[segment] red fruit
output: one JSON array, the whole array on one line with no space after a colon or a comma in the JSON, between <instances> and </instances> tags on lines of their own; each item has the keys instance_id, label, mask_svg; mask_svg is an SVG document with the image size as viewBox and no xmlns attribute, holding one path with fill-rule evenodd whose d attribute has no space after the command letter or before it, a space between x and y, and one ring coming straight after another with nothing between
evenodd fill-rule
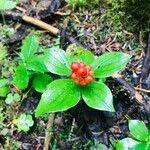
<instances>
[{"instance_id":1,"label":"red fruit","mask_svg":"<svg viewBox=\"0 0 150 150\"><path fill-rule=\"evenodd\" d=\"M86 65L82 62L79 63L80 67L85 67Z\"/></svg>"},{"instance_id":2,"label":"red fruit","mask_svg":"<svg viewBox=\"0 0 150 150\"><path fill-rule=\"evenodd\" d=\"M86 68L79 68L77 72L77 75L81 77L86 76L87 75L87 71Z\"/></svg>"},{"instance_id":3,"label":"red fruit","mask_svg":"<svg viewBox=\"0 0 150 150\"><path fill-rule=\"evenodd\" d=\"M74 62L71 64L72 74L70 76L71 80L72 78L76 84L83 86L93 81L93 77L94 73L92 70L92 67L89 65L87 65L82 62Z\"/></svg>"},{"instance_id":4,"label":"red fruit","mask_svg":"<svg viewBox=\"0 0 150 150\"><path fill-rule=\"evenodd\" d=\"M92 76L88 76L84 79L86 83L89 83L93 81L93 77Z\"/></svg>"},{"instance_id":5,"label":"red fruit","mask_svg":"<svg viewBox=\"0 0 150 150\"><path fill-rule=\"evenodd\" d=\"M76 79L74 80L76 84L80 84L80 80L78 79Z\"/></svg>"},{"instance_id":6,"label":"red fruit","mask_svg":"<svg viewBox=\"0 0 150 150\"><path fill-rule=\"evenodd\" d=\"M86 84L85 80L83 80L78 83L83 86L83 85L87 85Z\"/></svg>"},{"instance_id":7,"label":"red fruit","mask_svg":"<svg viewBox=\"0 0 150 150\"><path fill-rule=\"evenodd\" d=\"M86 67L87 71L91 71L92 69L93 68L89 65L86 65Z\"/></svg>"},{"instance_id":8,"label":"red fruit","mask_svg":"<svg viewBox=\"0 0 150 150\"><path fill-rule=\"evenodd\" d=\"M93 70L92 72L91 70L89 73L90 76L93 76L94 74Z\"/></svg>"},{"instance_id":9,"label":"red fruit","mask_svg":"<svg viewBox=\"0 0 150 150\"><path fill-rule=\"evenodd\" d=\"M71 79L76 79L76 77L77 77L75 73L72 73L70 76Z\"/></svg>"},{"instance_id":10,"label":"red fruit","mask_svg":"<svg viewBox=\"0 0 150 150\"><path fill-rule=\"evenodd\" d=\"M78 62L73 62L71 65L71 67L72 71L76 72L79 68L79 66L80 66Z\"/></svg>"}]
</instances>

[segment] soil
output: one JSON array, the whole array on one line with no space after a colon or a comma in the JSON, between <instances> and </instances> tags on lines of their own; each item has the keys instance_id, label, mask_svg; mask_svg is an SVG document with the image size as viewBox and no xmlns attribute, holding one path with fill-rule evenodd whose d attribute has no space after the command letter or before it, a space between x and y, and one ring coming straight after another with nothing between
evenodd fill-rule
<instances>
[{"instance_id":1,"label":"soil","mask_svg":"<svg viewBox=\"0 0 150 150\"><path fill-rule=\"evenodd\" d=\"M121 80L118 78L109 77L106 82L113 94L114 98L115 113L95 110L90 108L82 101L76 106L67 111L60 113L56 113L52 129L53 134L50 143L49 149L69 150L76 149L95 149L96 143L101 143L107 146L107 148L112 147L111 140L117 140L129 136L128 119L136 119L143 120L149 128L150 126L150 95L148 90L150 90L150 64L150 34L149 37L149 41L147 34L141 42L147 46L138 51L133 51L132 43L134 38L138 39L137 34L131 36L127 33L122 32L124 38L120 40L116 37L118 33L109 33L111 27L105 22L101 23L100 19L104 10L98 5L93 9L89 8L76 10L74 11L70 7L66 8L66 3L62 0L51 0L53 1L42 0L38 2L36 1L21 0L17 8L3 13L6 20L6 24L15 29L14 35L6 40L4 44L9 47L9 56L12 60L18 55L15 53L19 51L22 41L28 34L31 30L35 30L43 34L40 43L45 47L51 47L54 43L54 41L58 38L39 28L22 20L21 17L24 14L41 20L55 27L60 29L60 45L65 51L69 44L76 43L88 49L98 56L108 51L121 51L133 55L132 60L128 65L124 71L119 74L125 77ZM28 95L21 104L19 108L19 114L30 111L35 123L28 133L20 132L14 128L9 138L19 143L20 148L13 147L12 149L10 144L8 149L14 150L16 149L27 150L39 150L43 149L45 135L48 119L48 115L43 116L45 117L36 118L33 113L40 99L41 95L34 91L30 91ZM138 93L143 96L142 102L139 103L135 95L135 91L133 87L140 87ZM0 135L0 150L8 142L6 137ZM6 119L8 125L10 120ZM143 91L142 89L146 89L148 91ZM62 12L61 16L58 12Z\"/></svg>"}]
</instances>

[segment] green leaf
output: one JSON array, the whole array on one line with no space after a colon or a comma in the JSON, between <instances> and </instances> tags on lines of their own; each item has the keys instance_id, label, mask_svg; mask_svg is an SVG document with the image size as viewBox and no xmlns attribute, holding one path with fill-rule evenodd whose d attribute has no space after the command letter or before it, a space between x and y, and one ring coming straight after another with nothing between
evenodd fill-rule
<instances>
[{"instance_id":1,"label":"green leaf","mask_svg":"<svg viewBox=\"0 0 150 150\"><path fill-rule=\"evenodd\" d=\"M70 65L71 63L69 55L64 51L60 49L57 47L53 47L51 48L46 50L45 55L45 64L48 70L53 73L55 74L69 76L71 73Z\"/></svg>"},{"instance_id":2,"label":"green leaf","mask_svg":"<svg viewBox=\"0 0 150 150\"><path fill-rule=\"evenodd\" d=\"M13 97L13 98L15 102L19 102L21 100L21 96L17 93L15 93Z\"/></svg>"},{"instance_id":3,"label":"green leaf","mask_svg":"<svg viewBox=\"0 0 150 150\"><path fill-rule=\"evenodd\" d=\"M44 63L44 55L35 55L37 56L32 56L31 58L26 61L26 67L28 70L32 70L32 71L44 73L44 72L48 72L48 71Z\"/></svg>"},{"instance_id":4,"label":"green leaf","mask_svg":"<svg viewBox=\"0 0 150 150\"><path fill-rule=\"evenodd\" d=\"M10 9L12 9L16 7L16 2L15 2L11 0L0 0L0 11Z\"/></svg>"},{"instance_id":5,"label":"green leaf","mask_svg":"<svg viewBox=\"0 0 150 150\"><path fill-rule=\"evenodd\" d=\"M42 73L38 74L34 77L33 82L32 84L34 89L38 92L43 93L45 90L47 86L51 81L52 83L52 79L53 80L51 76L46 74L40 74Z\"/></svg>"},{"instance_id":6,"label":"green leaf","mask_svg":"<svg viewBox=\"0 0 150 150\"><path fill-rule=\"evenodd\" d=\"M91 150L113 150L110 148L108 149L107 146L101 143L96 143L92 148L91 146Z\"/></svg>"},{"instance_id":7,"label":"green leaf","mask_svg":"<svg viewBox=\"0 0 150 150\"><path fill-rule=\"evenodd\" d=\"M131 149L134 150L150 150L150 143L141 143L136 145Z\"/></svg>"},{"instance_id":8,"label":"green leaf","mask_svg":"<svg viewBox=\"0 0 150 150\"><path fill-rule=\"evenodd\" d=\"M136 139L142 141L148 141L149 137L149 132L147 128L148 127L146 127L144 122L139 120L129 120L129 129L132 136Z\"/></svg>"},{"instance_id":9,"label":"green leaf","mask_svg":"<svg viewBox=\"0 0 150 150\"><path fill-rule=\"evenodd\" d=\"M25 132L26 132L31 128L29 127L33 126L34 122L32 119L32 116L31 115L21 114L17 120L17 124L16 124L19 130L21 130Z\"/></svg>"},{"instance_id":10,"label":"green leaf","mask_svg":"<svg viewBox=\"0 0 150 150\"><path fill-rule=\"evenodd\" d=\"M4 59L6 58L7 54L7 47L5 46L2 45L4 44L0 43L0 62Z\"/></svg>"},{"instance_id":11,"label":"green leaf","mask_svg":"<svg viewBox=\"0 0 150 150\"><path fill-rule=\"evenodd\" d=\"M88 106L93 108L96 109L101 110L114 112L115 111L113 105L113 99L112 94L110 90L104 83L96 82L92 82L92 83L82 88L82 95L83 99Z\"/></svg>"},{"instance_id":12,"label":"green leaf","mask_svg":"<svg viewBox=\"0 0 150 150\"><path fill-rule=\"evenodd\" d=\"M80 92L79 87L75 84L73 80L65 79L59 79L61 80L56 80L52 82L48 85L47 89L43 94L39 104L37 108L36 109L36 116L40 116L46 113L48 113L64 111L74 106L79 102L80 98Z\"/></svg>"},{"instance_id":13,"label":"green leaf","mask_svg":"<svg viewBox=\"0 0 150 150\"><path fill-rule=\"evenodd\" d=\"M39 45L39 37L32 32L32 33L29 34L26 38L23 43L23 45L21 49L21 55L20 53L21 58L25 61L29 59L29 58L35 54L35 52L37 52Z\"/></svg>"},{"instance_id":14,"label":"green leaf","mask_svg":"<svg viewBox=\"0 0 150 150\"><path fill-rule=\"evenodd\" d=\"M6 97L9 92L10 91L8 86L3 86L5 87L0 87L0 97Z\"/></svg>"},{"instance_id":15,"label":"green leaf","mask_svg":"<svg viewBox=\"0 0 150 150\"><path fill-rule=\"evenodd\" d=\"M130 150L136 145L140 143L130 138L125 138L121 140L116 143L113 143L113 144L116 149L117 150ZM140 150L140 149L139 148L139 150Z\"/></svg>"},{"instance_id":16,"label":"green leaf","mask_svg":"<svg viewBox=\"0 0 150 150\"><path fill-rule=\"evenodd\" d=\"M15 75L13 81L13 82L19 89L23 90L23 89L27 88L29 80L28 72L27 71L24 65L19 65L16 70Z\"/></svg>"},{"instance_id":17,"label":"green leaf","mask_svg":"<svg viewBox=\"0 0 150 150\"><path fill-rule=\"evenodd\" d=\"M0 79L0 87L1 87L5 86L9 84L9 80L7 79Z\"/></svg>"},{"instance_id":18,"label":"green leaf","mask_svg":"<svg viewBox=\"0 0 150 150\"><path fill-rule=\"evenodd\" d=\"M11 104L13 101L13 94L11 93L10 92L7 96L6 101L5 99L6 104Z\"/></svg>"},{"instance_id":19,"label":"green leaf","mask_svg":"<svg viewBox=\"0 0 150 150\"><path fill-rule=\"evenodd\" d=\"M92 64L93 69L95 72L95 77L99 78L103 78L108 77L112 75L125 68L126 64L128 63L131 56L127 54L120 52L109 52L111 53L106 53L96 59Z\"/></svg>"},{"instance_id":20,"label":"green leaf","mask_svg":"<svg viewBox=\"0 0 150 150\"><path fill-rule=\"evenodd\" d=\"M89 51L81 47L75 47L77 46L73 47L74 49L74 51L72 51L71 50L70 55L72 59L72 61L84 62L86 64L91 64L94 60L95 59L93 54Z\"/></svg>"}]
</instances>

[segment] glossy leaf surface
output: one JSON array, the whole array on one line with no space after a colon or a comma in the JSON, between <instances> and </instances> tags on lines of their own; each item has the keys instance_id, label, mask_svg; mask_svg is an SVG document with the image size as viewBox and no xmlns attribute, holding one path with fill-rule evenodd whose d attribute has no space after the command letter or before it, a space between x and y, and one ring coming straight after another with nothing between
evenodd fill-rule
<instances>
[{"instance_id":1,"label":"glossy leaf surface","mask_svg":"<svg viewBox=\"0 0 150 150\"><path fill-rule=\"evenodd\" d=\"M71 74L71 70L70 67L71 61L69 56L66 52L62 50L57 47L53 47L51 48L46 50L45 55L45 64L48 70L53 73L56 74L61 75L68 76Z\"/></svg>"},{"instance_id":2,"label":"glossy leaf surface","mask_svg":"<svg viewBox=\"0 0 150 150\"><path fill-rule=\"evenodd\" d=\"M70 52L70 55L72 59L72 61L84 62L86 64L91 64L94 60L95 59L93 54L89 51L81 47L75 47L73 52Z\"/></svg>"},{"instance_id":3,"label":"glossy leaf surface","mask_svg":"<svg viewBox=\"0 0 150 150\"><path fill-rule=\"evenodd\" d=\"M48 85L47 89L42 95L42 97L38 106L36 109L36 115L39 116L44 114L47 113L57 112L64 111L74 106L79 102L80 98L80 93L79 88L72 80L66 79L60 79L52 82Z\"/></svg>"},{"instance_id":4,"label":"glossy leaf surface","mask_svg":"<svg viewBox=\"0 0 150 150\"><path fill-rule=\"evenodd\" d=\"M149 132L144 122L139 120L129 120L129 129L132 136L138 140L143 141L148 141L149 133Z\"/></svg>"},{"instance_id":5,"label":"glossy leaf surface","mask_svg":"<svg viewBox=\"0 0 150 150\"><path fill-rule=\"evenodd\" d=\"M140 143L130 138L125 138L121 140L114 144L113 145L115 146L116 150L134 150L132 148L136 145Z\"/></svg>"},{"instance_id":6,"label":"glossy leaf surface","mask_svg":"<svg viewBox=\"0 0 150 150\"><path fill-rule=\"evenodd\" d=\"M21 55L20 53L21 58L25 61L27 60L35 54L35 52L37 52L39 45L39 40L38 42L39 38L37 37L38 36L32 33L30 33L26 38L23 43L23 45L21 49Z\"/></svg>"},{"instance_id":7,"label":"glossy leaf surface","mask_svg":"<svg viewBox=\"0 0 150 150\"><path fill-rule=\"evenodd\" d=\"M101 110L114 112L115 111L113 105L113 99L112 94L110 90L104 83L96 82L92 82L92 83L88 85L83 88L82 89L82 95L83 99L88 106L93 108L96 109Z\"/></svg>"},{"instance_id":8,"label":"glossy leaf surface","mask_svg":"<svg viewBox=\"0 0 150 150\"><path fill-rule=\"evenodd\" d=\"M130 55L120 52L109 52L111 53L106 53L98 57L92 64L93 69L95 72L95 77L99 78L103 78L108 77L112 75L125 68L126 64L129 62L130 56Z\"/></svg>"},{"instance_id":9,"label":"glossy leaf surface","mask_svg":"<svg viewBox=\"0 0 150 150\"><path fill-rule=\"evenodd\" d=\"M24 65L19 65L16 70L13 82L15 85L16 86L20 89L23 90L23 89L27 88L29 80L28 72L27 71Z\"/></svg>"},{"instance_id":10,"label":"glossy leaf surface","mask_svg":"<svg viewBox=\"0 0 150 150\"><path fill-rule=\"evenodd\" d=\"M52 78L50 75L44 74L39 73L39 74L36 75L33 80L33 84L32 82L33 87L36 91L41 93L45 91L47 86L50 82L52 82L53 79Z\"/></svg>"},{"instance_id":11,"label":"glossy leaf surface","mask_svg":"<svg viewBox=\"0 0 150 150\"><path fill-rule=\"evenodd\" d=\"M26 67L28 70L32 70L32 71L44 73L44 72L48 72L48 71L44 63L44 55L34 55L36 56L32 56L32 58L28 59L26 63Z\"/></svg>"}]
</instances>

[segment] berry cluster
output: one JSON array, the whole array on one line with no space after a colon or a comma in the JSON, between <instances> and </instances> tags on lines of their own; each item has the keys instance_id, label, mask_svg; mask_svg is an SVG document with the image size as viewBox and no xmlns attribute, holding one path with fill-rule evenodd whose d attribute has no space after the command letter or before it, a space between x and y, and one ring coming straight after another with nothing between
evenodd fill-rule
<instances>
[{"instance_id":1,"label":"berry cluster","mask_svg":"<svg viewBox=\"0 0 150 150\"><path fill-rule=\"evenodd\" d=\"M93 77L94 73L92 70L92 67L89 65L87 65L82 62L73 62L71 65L72 75L71 73L70 78L74 80L76 84L78 84L82 86L90 83L93 81Z\"/></svg>"}]
</instances>

